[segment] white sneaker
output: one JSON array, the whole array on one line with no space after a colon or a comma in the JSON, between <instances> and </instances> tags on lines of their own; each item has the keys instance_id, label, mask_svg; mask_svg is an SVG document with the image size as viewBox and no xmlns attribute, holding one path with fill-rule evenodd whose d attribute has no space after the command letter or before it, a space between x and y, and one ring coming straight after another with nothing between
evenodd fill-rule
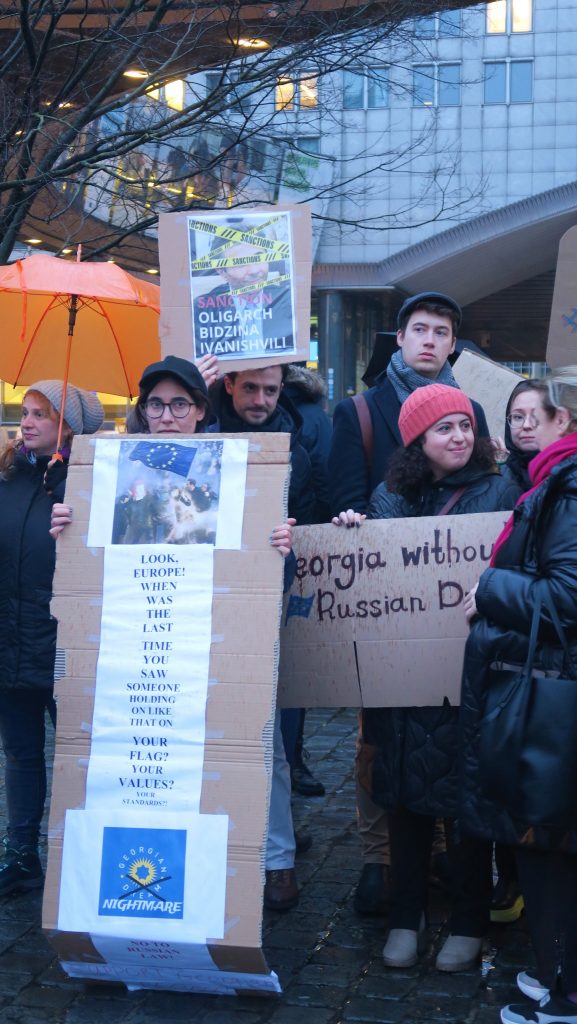
<instances>
[{"instance_id":1,"label":"white sneaker","mask_svg":"<svg viewBox=\"0 0 577 1024\"><path fill-rule=\"evenodd\" d=\"M504 1007L501 1011L501 1024L577 1024L577 1004L560 995L547 993L537 1006L524 1004L520 1005L511 1005Z\"/></svg>"},{"instance_id":2,"label":"white sneaker","mask_svg":"<svg viewBox=\"0 0 577 1024\"><path fill-rule=\"evenodd\" d=\"M531 976L526 972L520 972L517 976L516 983L521 992L531 999L538 1002L546 996L549 990L544 986L535 978Z\"/></svg>"}]
</instances>

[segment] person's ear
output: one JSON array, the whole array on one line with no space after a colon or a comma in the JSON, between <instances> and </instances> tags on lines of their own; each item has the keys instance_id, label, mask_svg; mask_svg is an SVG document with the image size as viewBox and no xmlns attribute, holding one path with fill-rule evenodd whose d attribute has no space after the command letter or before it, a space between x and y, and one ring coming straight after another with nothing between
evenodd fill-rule
<instances>
[{"instance_id":1,"label":"person's ear","mask_svg":"<svg viewBox=\"0 0 577 1024\"><path fill-rule=\"evenodd\" d=\"M226 392L230 395L234 394L233 393L233 384L229 377L225 373L224 378L224 384Z\"/></svg>"},{"instance_id":2,"label":"person's ear","mask_svg":"<svg viewBox=\"0 0 577 1024\"><path fill-rule=\"evenodd\" d=\"M396 337L397 345L402 348L402 346L404 339L404 332L400 330L397 330L396 335Z\"/></svg>"},{"instance_id":3,"label":"person's ear","mask_svg":"<svg viewBox=\"0 0 577 1024\"><path fill-rule=\"evenodd\" d=\"M556 409L555 416L555 421L561 431L564 435L572 420L569 410L565 407L560 407Z\"/></svg>"},{"instance_id":4,"label":"person's ear","mask_svg":"<svg viewBox=\"0 0 577 1024\"><path fill-rule=\"evenodd\" d=\"M456 335L453 335L452 339L452 343L449 355L451 355L454 353L457 339Z\"/></svg>"}]
</instances>

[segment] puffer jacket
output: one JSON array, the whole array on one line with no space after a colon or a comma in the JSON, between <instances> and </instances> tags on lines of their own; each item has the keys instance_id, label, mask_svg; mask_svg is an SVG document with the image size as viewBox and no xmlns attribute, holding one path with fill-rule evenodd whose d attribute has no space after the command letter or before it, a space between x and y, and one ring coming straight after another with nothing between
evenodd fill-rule
<instances>
[{"instance_id":1,"label":"puffer jacket","mask_svg":"<svg viewBox=\"0 0 577 1024\"><path fill-rule=\"evenodd\" d=\"M291 363L288 368L284 384L283 393L298 410L302 418L301 442L308 452L312 465L317 499L316 522L322 523L330 520L330 508L328 478L328 460L330 451L332 434L332 420L324 410L327 394L326 384L319 373Z\"/></svg>"},{"instance_id":2,"label":"puffer jacket","mask_svg":"<svg viewBox=\"0 0 577 1024\"><path fill-rule=\"evenodd\" d=\"M547 591L559 614L577 665L577 455L558 464L540 487L515 510L513 531L496 556L496 564L482 574L475 598L480 617L473 626L466 645L462 686L461 735L461 800L460 815L463 829L472 834L511 844L533 844L542 849L559 848L577 854L577 806L571 828L530 827L480 795L478 735L485 700L487 670L493 661L522 665L527 657L528 640L535 599L538 592ZM535 666L566 672L561 651L547 613L543 611Z\"/></svg>"},{"instance_id":3,"label":"puffer jacket","mask_svg":"<svg viewBox=\"0 0 577 1024\"><path fill-rule=\"evenodd\" d=\"M1 654L0 689L48 689L53 686L56 639L56 621L49 612L55 561L55 544L49 533L52 504L63 499L64 483L50 496L42 484L49 458L40 458L32 465L20 451L8 478L0 481L0 648Z\"/></svg>"},{"instance_id":4,"label":"puffer jacket","mask_svg":"<svg viewBox=\"0 0 577 1024\"><path fill-rule=\"evenodd\" d=\"M447 702L442 706L375 709L365 709L363 713L363 740L377 746L379 751L373 765L372 794L377 803L389 809L404 807L416 813L437 816L455 816L457 807L458 709ZM511 509L520 493L519 487L503 479L497 472L485 470L471 462L466 467L428 486L417 500L410 501L387 491L384 484L375 489L368 510L368 518L394 518L438 515L456 489L466 486L466 490L451 509L450 514L468 514Z\"/></svg>"}]
</instances>

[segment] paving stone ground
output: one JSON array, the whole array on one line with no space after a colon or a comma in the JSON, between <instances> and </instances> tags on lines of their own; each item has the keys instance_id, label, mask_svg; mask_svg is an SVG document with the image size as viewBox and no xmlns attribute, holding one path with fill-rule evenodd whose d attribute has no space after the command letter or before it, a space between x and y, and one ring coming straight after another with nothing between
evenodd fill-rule
<instances>
[{"instance_id":1,"label":"paving stone ground","mask_svg":"<svg viewBox=\"0 0 577 1024\"><path fill-rule=\"evenodd\" d=\"M431 888L431 948L418 966L409 970L385 970L380 956L386 933L386 918L361 918L354 913L352 895L362 867L354 817L353 753L356 728L356 711L335 709L307 713L306 745L310 753L310 766L327 787L325 798L294 797L296 826L311 831L314 846L297 861L301 897L298 907L285 914L266 914L263 926L263 945L270 965L278 974L284 991L280 997L225 997L161 992L127 992L123 987L86 985L65 977L41 928L41 896L37 892L0 899L0 1023L51 1024L160 1024L193 1021L202 1024L352 1024L357 1021L384 1024L498 1024L501 1005L522 1000L514 984L517 972L533 965L524 921L492 927L482 964L474 970L450 977L434 970L435 955L446 934L446 906L441 889ZM6 816L0 792L0 828Z\"/></svg>"}]
</instances>

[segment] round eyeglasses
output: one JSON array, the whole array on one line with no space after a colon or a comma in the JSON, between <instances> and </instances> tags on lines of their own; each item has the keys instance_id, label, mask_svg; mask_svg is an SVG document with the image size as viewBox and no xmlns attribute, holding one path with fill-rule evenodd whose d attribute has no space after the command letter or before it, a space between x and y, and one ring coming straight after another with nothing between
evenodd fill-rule
<instances>
[{"instance_id":1,"label":"round eyeglasses","mask_svg":"<svg viewBox=\"0 0 577 1024\"><path fill-rule=\"evenodd\" d=\"M539 422L532 411L526 414L524 414L519 412L510 414L505 418L511 428L521 429L528 422L529 427L533 429L537 427Z\"/></svg>"},{"instance_id":2,"label":"round eyeglasses","mask_svg":"<svg viewBox=\"0 0 577 1024\"><path fill-rule=\"evenodd\" d=\"M177 419L185 418L189 413L191 408L196 406L196 403L182 398L176 398L168 402L164 402L157 398L153 398L144 403L144 409L149 417L155 419L162 417L165 407L169 409L172 416Z\"/></svg>"}]
</instances>

